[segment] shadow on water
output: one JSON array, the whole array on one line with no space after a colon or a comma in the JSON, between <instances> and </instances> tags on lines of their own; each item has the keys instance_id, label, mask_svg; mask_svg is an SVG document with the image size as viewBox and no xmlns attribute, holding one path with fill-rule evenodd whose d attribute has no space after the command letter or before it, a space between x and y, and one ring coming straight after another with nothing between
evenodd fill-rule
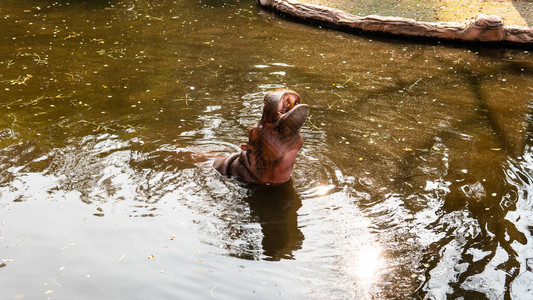
<instances>
[{"instance_id":1,"label":"shadow on water","mask_svg":"<svg viewBox=\"0 0 533 300\"><path fill-rule=\"evenodd\" d=\"M271 186L255 186L251 187L251 195L243 201L249 203L251 210L251 214L257 218L262 230L263 236L262 242L263 254L267 256L266 260L271 260L276 261L282 259L289 259L293 258L293 252L300 249L304 238L303 233L298 229L297 212L301 205L301 200L297 194L291 181L284 184Z\"/></svg>"},{"instance_id":2,"label":"shadow on water","mask_svg":"<svg viewBox=\"0 0 533 300\"><path fill-rule=\"evenodd\" d=\"M531 184L527 174L511 169L511 165L523 159L522 154L527 153L531 146L531 139L528 135L533 127L531 120L531 103L517 103L515 108L530 107L530 111L517 121L526 123L526 134L512 129L508 124L516 121L508 119L502 113L501 105L493 105L487 91L483 89L484 76L480 74L465 74L476 101L478 115L472 119L464 120L453 126L475 139L457 140L443 132L438 133L439 140L450 148L458 149L463 148L459 152L449 156L448 163L449 173L443 178L449 182L440 217L428 227L448 231L448 236L432 244L423 260L430 263L425 275L425 281L417 293L417 297L437 296L432 291L435 287L446 282L434 283L440 280L438 274L446 263L442 254L452 249L451 245L461 245L457 250L454 270L458 275L449 283L454 292L446 293L447 297L473 299L497 298L512 299L512 288L500 289L501 295L494 291L476 290L481 286L487 285L483 278L475 277L488 271L494 279L499 277L498 271L504 271L504 285L509 288L518 276L523 275L522 260L515 249L517 244L525 245L529 242L527 238L508 217L509 212L517 210L517 203L520 197L528 199L528 189L520 190L513 177L527 185ZM460 217L449 218L461 211L467 211L470 222ZM415 165L413 160L406 165ZM475 129L481 127L487 128L484 130Z\"/></svg>"}]
</instances>

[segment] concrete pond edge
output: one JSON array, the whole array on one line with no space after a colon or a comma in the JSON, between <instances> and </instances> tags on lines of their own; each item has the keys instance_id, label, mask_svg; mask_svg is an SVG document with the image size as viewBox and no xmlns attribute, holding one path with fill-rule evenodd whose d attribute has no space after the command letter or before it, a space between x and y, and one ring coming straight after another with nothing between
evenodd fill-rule
<instances>
[{"instance_id":1,"label":"concrete pond edge","mask_svg":"<svg viewBox=\"0 0 533 300\"><path fill-rule=\"evenodd\" d=\"M339 28L384 33L412 37L421 37L470 42L478 42L507 43L524 45L533 44L533 27L510 25L505 25L501 17L497 15L487 15L481 14L466 22L424 22L406 18L397 17L372 15L364 17L355 16L342 10L324 6L306 3L295 0L257 0L261 6L271 8L299 19L317 21L332 25Z\"/></svg>"}]
</instances>

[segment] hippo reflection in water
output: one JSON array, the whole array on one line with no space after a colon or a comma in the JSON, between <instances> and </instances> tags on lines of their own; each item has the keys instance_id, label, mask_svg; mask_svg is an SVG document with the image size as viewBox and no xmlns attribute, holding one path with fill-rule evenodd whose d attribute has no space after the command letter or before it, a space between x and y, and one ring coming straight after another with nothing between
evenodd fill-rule
<instances>
[{"instance_id":1,"label":"hippo reflection in water","mask_svg":"<svg viewBox=\"0 0 533 300\"><path fill-rule=\"evenodd\" d=\"M269 92L265 96L262 117L258 125L251 126L248 130L249 140L247 144L241 145L242 152L231 155L225 158L218 158L214 164L214 168L221 174L229 177L234 176L248 182L261 184L282 183L289 180L296 156L303 144L303 139L299 131L307 117L309 106L301 103L300 96L294 91L282 89Z\"/></svg>"}]
</instances>

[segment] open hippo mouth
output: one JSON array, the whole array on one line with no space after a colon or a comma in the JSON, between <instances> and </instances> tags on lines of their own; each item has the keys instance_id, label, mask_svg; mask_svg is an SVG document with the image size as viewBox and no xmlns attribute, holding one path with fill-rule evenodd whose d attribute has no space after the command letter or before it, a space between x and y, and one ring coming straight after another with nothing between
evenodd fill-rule
<instances>
[{"instance_id":1,"label":"open hippo mouth","mask_svg":"<svg viewBox=\"0 0 533 300\"><path fill-rule=\"evenodd\" d=\"M305 104L301 104L301 99L299 95L293 92L286 90L277 90L269 93L265 96L263 114L260 124L272 124L276 126L278 130L283 129L290 130L293 134L297 133L305 121L307 117L309 106Z\"/></svg>"},{"instance_id":2,"label":"open hippo mouth","mask_svg":"<svg viewBox=\"0 0 533 300\"><path fill-rule=\"evenodd\" d=\"M265 183L280 183L288 181L298 152L303 144L303 139L299 131L307 117L309 106L301 103L300 97L295 91L283 89L270 92L265 95L263 113L259 124L251 126L248 130L249 139L248 143L241 145L242 151L224 158L217 159L214 164L215 169L223 175L234 176L249 182L264 184Z\"/></svg>"}]
</instances>

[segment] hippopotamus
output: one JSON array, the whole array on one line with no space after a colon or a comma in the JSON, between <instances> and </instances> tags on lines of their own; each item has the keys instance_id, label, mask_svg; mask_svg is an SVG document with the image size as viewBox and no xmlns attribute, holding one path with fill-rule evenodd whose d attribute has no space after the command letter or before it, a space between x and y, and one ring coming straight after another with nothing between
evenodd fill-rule
<instances>
[{"instance_id":1,"label":"hippopotamus","mask_svg":"<svg viewBox=\"0 0 533 300\"><path fill-rule=\"evenodd\" d=\"M303 138L299 131L307 117L309 106L301 103L301 98L295 91L284 89L279 89L267 93L264 98L264 105L261 119L258 124L248 128L248 143L241 145L241 152L232 154L227 157L216 159L213 166L220 174L230 177L236 177L247 182L261 184L273 184L287 182L290 178L297 154L303 144Z\"/></svg>"}]
</instances>

